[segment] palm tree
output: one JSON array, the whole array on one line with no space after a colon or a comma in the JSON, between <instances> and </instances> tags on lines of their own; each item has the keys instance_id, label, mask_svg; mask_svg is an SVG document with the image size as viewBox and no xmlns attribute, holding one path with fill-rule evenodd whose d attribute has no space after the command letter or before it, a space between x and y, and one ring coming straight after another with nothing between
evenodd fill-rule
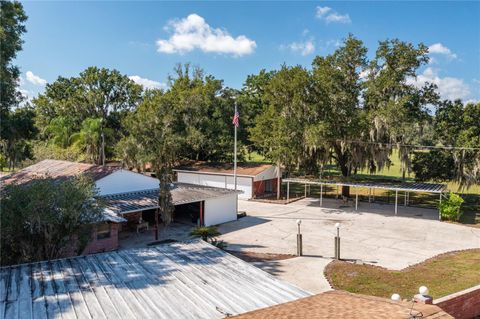
<instances>
[{"instance_id":1,"label":"palm tree","mask_svg":"<svg viewBox=\"0 0 480 319\"><path fill-rule=\"evenodd\" d=\"M80 132L76 133L71 136L71 139L74 145L79 148L87 154L92 163L100 164L101 158L102 134L102 118L86 118L82 123L82 127Z\"/></svg>"},{"instance_id":2,"label":"palm tree","mask_svg":"<svg viewBox=\"0 0 480 319\"><path fill-rule=\"evenodd\" d=\"M73 124L71 119L66 117L58 117L54 118L46 128L44 133L50 137L50 141L55 145L60 147L65 148L69 147L71 143L71 137L73 133Z\"/></svg>"}]
</instances>

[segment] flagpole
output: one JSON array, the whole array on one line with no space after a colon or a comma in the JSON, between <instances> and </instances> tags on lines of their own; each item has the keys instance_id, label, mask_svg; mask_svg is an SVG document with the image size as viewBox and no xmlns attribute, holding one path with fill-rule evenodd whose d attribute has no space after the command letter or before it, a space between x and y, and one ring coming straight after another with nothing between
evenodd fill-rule
<instances>
[{"instance_id":1,"label":"flagpole","mask_svg":"<svg viewBox=\"0 0 480 319\"><path fill-rule=\"evenodd\" d=\"M237 125L234 125L234 189L236 192L237 188ZM235 116L237 113L237 103L235 99Z\"/></svg>"}]
</instances>

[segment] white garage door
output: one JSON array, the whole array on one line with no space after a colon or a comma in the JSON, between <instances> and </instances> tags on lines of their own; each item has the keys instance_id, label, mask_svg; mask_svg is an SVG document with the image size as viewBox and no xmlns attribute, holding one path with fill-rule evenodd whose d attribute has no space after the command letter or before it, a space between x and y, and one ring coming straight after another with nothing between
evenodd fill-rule
<instances>
[{"instance_id":1,"label":"white garage door","mask_svg":"<svg viewBox=\"0 0 480 319\"><path fill-rule=\"evenodd\" d=\"M178 182L215 187L223 188L234 189L234 180L233 176L203 174L193 173L178 172L177 177ZM237 177L237 190L244 192L241 194L239 194L239 198L248 199L252 198L252 178L248 177Z\"/></svg>"},{"instance_id":2,"label":"white garage door","mask_svg":"<svg viewBox=\"0 0 480 319\"><path fill-rule=\"evenodd\" d=\"M215 225L227 222L236 220L237 218L236 206L237 194L231 194L229 195L205 200L204 222L205 226Z\"/></svg>"}]
</instances>

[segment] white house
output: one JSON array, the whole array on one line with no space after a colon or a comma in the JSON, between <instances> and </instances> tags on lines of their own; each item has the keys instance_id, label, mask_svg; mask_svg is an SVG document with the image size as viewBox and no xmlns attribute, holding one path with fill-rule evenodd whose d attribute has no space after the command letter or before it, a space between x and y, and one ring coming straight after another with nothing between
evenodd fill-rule
<instances>
[{"instance_id":1,"label":"white house","mask_svg":"<svg viewBox=\"0 0 480 319\"><path fill-rule=\"evenodd\" d=\"M277 187L279 180L279 176L281 173L276 166L268 164L247 164L243 163L238 165L237 170L237 189L243 192L239 197L245 199L273 196L277 193ZM229 189L234 189L234 176L232 164L215 164L202 162L198 162L191 165L183 166L174 169L177 175L178 182Z\"/></svg>"}]
</instances>

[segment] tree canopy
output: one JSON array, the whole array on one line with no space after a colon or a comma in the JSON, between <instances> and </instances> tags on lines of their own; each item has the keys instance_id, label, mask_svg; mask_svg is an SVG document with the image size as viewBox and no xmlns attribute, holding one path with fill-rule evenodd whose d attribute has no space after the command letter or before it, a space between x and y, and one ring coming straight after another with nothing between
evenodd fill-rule
<instances>
[{"instance_id":1,"label":"tree canopy","mask_svg":"<svg viewBox=\"0 0 480 319\"><path fill-rule=\"evenodd\" d=\"M0 216L1 220L0 242L1 248L1 264L3 265L53 259L61 257L71 251L81 253L90 239L93 223L100 221L102 214L102 203L93 199L97 195L93 180L83 177L78 177L60 181L50 178L39 178L23 184L14 184L6 185L2 190L1 212Z\"/></svg>"}]
</instances>

